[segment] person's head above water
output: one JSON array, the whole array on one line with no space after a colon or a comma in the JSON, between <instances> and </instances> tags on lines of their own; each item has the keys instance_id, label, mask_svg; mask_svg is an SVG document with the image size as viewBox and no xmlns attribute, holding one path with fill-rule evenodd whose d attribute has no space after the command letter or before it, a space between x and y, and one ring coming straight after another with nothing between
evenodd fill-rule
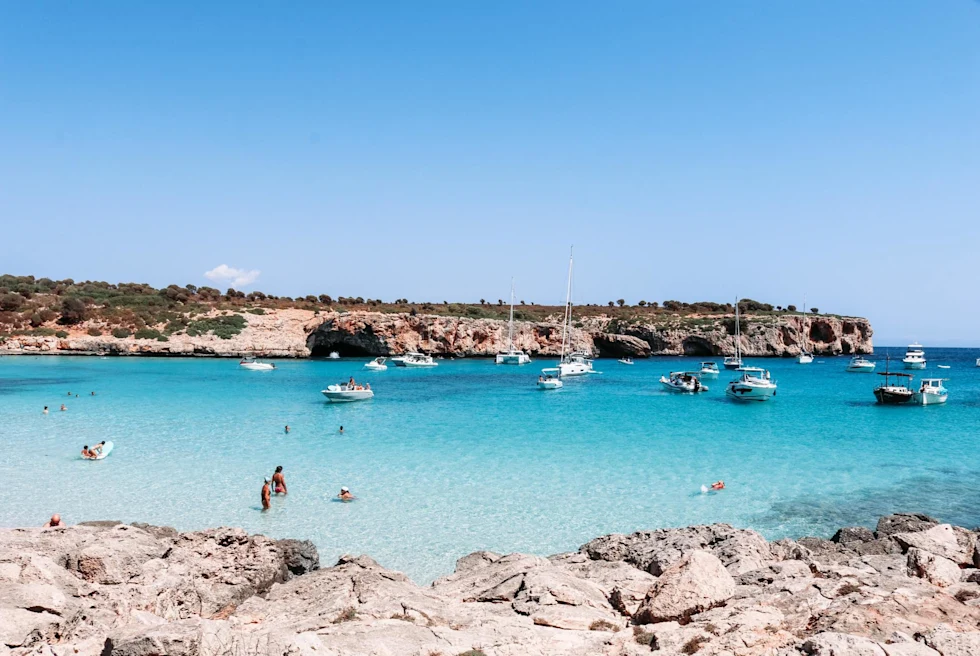
<instances>
[{"instance_id":1,"label":"person's head above water","mask_svg":"<svg viewBox=\"0 0 980 656\"><path fill-rule=\"evenodd\" d=\"M346 493L350 491L349 490L347 487L341 487L341 491L342 493Z\"/></svg>"},{"instance_id":2,"label":"person's head above water","mask_svg":"<svg viewBox=\"0 0 980 656\"><path fill-rule=\"evenodd\" d=\"M269 483L270 485L270 479L266 478L264 480L264 484L268 485Z\"/></svg>"},{"instance_id":3,"label":"person's head above water","mask_svg":"<svg viewBox=\"0 0 980 656\"><path fill-rule=\"evenodd\" d=\"M83 450L88 450L89 448L89 446L88 445L84 445L83 448Z\"/></svg>"},{"instance_id":4,"label":"person's head above water","mask_svg":"<svg viewBox=\"0 0 980 656\"><path fill-rule=\"evenodd\" d=\"M281 465L276 467L276 473L281 473L283 469L283 468Z\"/></svg>"}]
</instances>

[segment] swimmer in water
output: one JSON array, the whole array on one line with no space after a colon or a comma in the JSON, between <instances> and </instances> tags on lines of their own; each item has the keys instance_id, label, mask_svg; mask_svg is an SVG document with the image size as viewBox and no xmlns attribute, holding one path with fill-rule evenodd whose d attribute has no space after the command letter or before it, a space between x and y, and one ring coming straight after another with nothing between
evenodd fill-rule
<instances>
[{"instance_id":1,"label":"swimmer in water","mask_svg":"<svg viewBox=\"0 0 980 656\"><path fill-rule=\"evenodd\" d=\"M48 414L49 412L48 406L44 406L43 410L43 414Z\"/></svg>"},{"instance_id":2,"label":"swimmer in water","mask_svg":"<svg viewBox=\"0 0 980 656\"><path fill-rule=\"evenodd\" d=\"M711 489L714 490L720 490L725 489L725 484L723 481L719 480L711 485Z\"/></svg>"},{"instance_id":3,"label":"swimmer in water","mask_svg":"<svg viewBox=\"0 0 980 656\"><path fill-rule=\"evenodd\" d=\"M93 390L91 393L91 396L95 396L96 394Z\"/></svg>"},{"instance_id":4,"label":"swimmer in water","mask_svg":"<svg viewBox=\"0 0 980 656\"><path fill-rule=\"evenodd\" d=\"M345 501L349 501L355 499L354 495L352 495L347 487L342 487L338 495L338 499Z\"/></svg>"},{"instance_id":5,"label":"swimmer in water","mask_svg":"<svg viewBox=\"0 0 980 656\"><path fill-rule=\"evenodd\" d=\"M285 429L284 431L287 435L290 431L290 429L289 425L285 425Z\"/></svg>"},{"instance_id":6,"label":"swimmer in water","mask_svg":"<svg viewBox=\"0 0 980 656\"><path fill-rule=\"evenodd\" d=\"M339 428L339 433L342 434L344 433L344 427L341 425Z\"/></svg>"},{"instance_id":7,"label":"swimmer in water","mask_svg":"<svg viewBox=\"0 0 980 656\"><path fill-rule=\"evenodd\" d=\"M47 523L42 527L46 529L49 528L53 528L62 526L62 522L61 518L59 514L55 513L51 517Z\"/></svg>"},{"instance_id":8,"label":"swimmer in water","mask_svg":"<svg viewBox=\"0 0 980 656\"><path fill-rule=\"evenodd\" d=\"M274 487L274 492L277 494L288 494L284 476L282 472L283 467L278 465L272 479Z\"/></svg>"},{"instance_id":9,"label":"swimmer in water","mask_svg":"<svg viewBox=\"0 0 980 656\"><path fill-rule=\"evenodd\" d=\"M61 404L60 409L60 411L66 411L67 409L65 405L63 404Z\"/></svg>"},{"instance_id":10,"label":"swimmer in water","mask_svg":"<svg viewBox=\"0 0 980 656\"><path fill-rule=\"evenodd\" d=\"M262 507L263 511L270 509L271 505L270 500L271 496L270 489L270 480L266 478L263 485L261 493L261 499Z\"/></svg>"}]
</instances>

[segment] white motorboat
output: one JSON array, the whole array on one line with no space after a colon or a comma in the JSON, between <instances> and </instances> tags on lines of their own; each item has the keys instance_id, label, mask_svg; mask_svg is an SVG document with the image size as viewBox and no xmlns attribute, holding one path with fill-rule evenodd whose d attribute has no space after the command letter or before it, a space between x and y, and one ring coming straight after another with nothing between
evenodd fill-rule
<instances>
[{"instance_id":1,"label":"white motorboat","mask_svg":"<svg viewBox=\"0 0 980 656\"><path fill-rule=\"evenodd\" d=\"M240 360L240 367L250 370L273 370L276 368L274 364L268 363L260 362L253 358L247 357Z\"/></svg>"},{"instance_id":2,"label":"white motorboat","mask_svg":"<svg viewBox=\"0 0 980 656\"><path fill-rule=\"evenodd\" d=\"M326 389L322 390L322 394L331 402L351 402L367 400L373 398L374 392L369 385L366 386L354 385L347 383L331 385Z\"/></svg>"},{"instance_id":3,"label":"white motorboat","mask_svg":"<svg viewBox=\"0 0 980 656\"><path fill-rule=\"evenodd\" d=\"M920 370L926 368L927 361L921 344L913 343L908 346L907 351L903 359L905 369Z\"/></svg>"},{"instance_id":4,"label":"white motorboat","mask_svg":"<svg viewBox=\"0 0 980 656\"><path fill-rule=\"evenodd\" d=\"M876 364L860 355L855 355L850 361L846 369L847 372L856 373L870 373L875 372Z\"/></svg>"},{"instance_id":5,"label":"white motorboat","mask_svg":"<svg viewBox=\"0 0 980 656\"><path fill-rule=\"evenodd\" d=\"M804 294L803 309L803 315L801 331L801 339L800 352L796 359L799 364L809 364L813 362L813 354L807 348L807 318L806 297Z\"/></svg>"},{"instance_id":6,"label":"white motorboat","mask_svg":"<svg viewBox=\"0 0 980 656\"><path fill-rule=\"evenodd\" d=\"M766 401L776 395L777 384L771 380L770 372L764 369L755 367L743 367L737 370L742 374L729 383L726 390L726 395L730 398L741 401Z\"/></svg>"},{"instance_id":7,"label":"white motorboat","mask_svg":"<svg viewBox=\"0 0 980 656\"><path fill-rule=\"evenodd\" d=\"M696 372L672 372L667 376L661 376L660 381L663 386L672 392L691 393L705 392L708 391L708 387L702 384Z\"/></svg>"},{"instance_id":8,"label":"white motorboat","mask_svg":"<svg viewBox=\"0 0 980 656\"><path fill-rule=\"evenodd\" d=\"M921 380L919 390L912 395L911 403L917 405L934 405L943 404L947 401L948 395L948 391L943 384L948 379L936 378L925 378Z\"/></svg>"},{"instance_id":9,"label":"white motorboat","mask_svg":"<svg viewBox=\"0 0 980 656\"><path fill-rule=\"evenodd\" d=\"M340 359L340 356L339 352L334 351L329 353L329 359Z\"/></svg>"},{"instance_id":10,"label":"white motorboat","mask_svg":"<svg viewBox=\"0 0 980 656\"><path fill-rule=\"evenodd\" d=\"M702 378L708 377L717 378L720 372L719 368L716 362L710 361L702 362L700 364L699 376Z\"/></svg>"},{"instance_id":11,"label":"white motorboat","mask_svg":"<svg viewBox=\"0 0 980 656\"><path fill-rule=\"evenodd\" d=\"M980 367L980 359L979 357L976 361L976 367Z\"/></svg>"},{"instance_id":12,"label":"white motorboat","mask_svg":"<svg viewBox=\"0 0 980 656\"><path fill-rule=\"evenodd\" d=\"M539 376L537 384L538 389L543 390L555 390L563 387L563 383L559 377L560 371L556 368L543 370L543 375Z\"/></svg>"},{"instance_id":13,"label":"white motorboat","mask_svg":"<svg viewBox=\"0 0 980 656\"><path fill-rule=\"evenodd\" d=\"M514 283L512 278L510 312L508 330L508 347L506 351L501 353L497 353L495 359L495 364L520 365L526 364L531 362L529 355L515 348L513 343L514 327L514 301L515 297L514 290Z\"/></svg>"},{"instance_id":14,"label":"white motorboat","mask_svg":"<svg viewBox=\"0 0 980 656\"><path fill-rule=\"evenodd\" d=\"M567 352L571 345L571 325L572 311L571 292L573 265L573 259L570 253L565 310L562 329L562 342L561 357L557 368L559 378L583 375L594 373L591 354L580 352ZM549 370L543 370L544 374Z\"/></svg>"},{"instance_id":15,"label":"white motorboat","mask_svg":"<svg viewBox=\"0 0 980 656\"><path fill-rule=\"evenodd\" d=\"M744 365L741 357L739 305L739 299L736 297L735 310L735 322L734 345L735 352L733 356L728 356L724 358L723 365L725 369L733 370L741 368Z\"/></svg>"},{"instance_id":16,"label":"white motorboat","mask_svg":"<svg viewBox=\"0 0 980 656\"><path fill-rule=\"evenodd\" d=\"M438 364L432 357L432 356L420 353L409 353L396 362L396 365L400 367L417 368L429 368L438 366Z\"/></svg>"},{"instance_id":17,"label":"white motorboat","mask_svg":"<svg viewBox=\"0 0 980 656\"><path fill-rule=\"evenodd\" d=\"M387 371L386 358L384 357L378 357L373 360L365 364L363 368L370 371Z\"/></svg>"},{"instance_id":18,"label":"white motorboat","mask_svg":"<svg viewBox=\"0 0 980 656\"><path fill-rule=\"evenodd\" d=\"M618 362L625 365L631 365L635 364L631 357L626 357L619 359Z\"/></svg>"}]
</instances>

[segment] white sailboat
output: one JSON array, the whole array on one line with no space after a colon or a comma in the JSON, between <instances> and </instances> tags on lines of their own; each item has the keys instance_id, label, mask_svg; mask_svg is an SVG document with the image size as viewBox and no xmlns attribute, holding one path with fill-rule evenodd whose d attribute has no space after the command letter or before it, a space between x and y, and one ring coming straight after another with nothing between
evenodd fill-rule
<instances>
[{"instance_id":1,"label":"white sailboat","mask_svg":"<svg viewBox=\"0 0 980 656\"><path fill-rule=\"evenodd\" d=\"M570 253L563 332L561 357L558 367L560 377L584 375L594 373L592 360L589 354L581 352L566 353L571 346L571 334L572 302L571 297L573 265L573 257Z\"/></svg>"},{"instance_id":2,"label":"white sailboat","mask_svg":"<svg viewBox=\"0 0 980 656\"><path fill-rule=\"evenodd\" d=\"M724 368L730 370L737 369L743 366L740 347L740 331L739 308L739 299L736 297L735 308L735 333L734 337L735 347L735 352L734 356L726 356L723 363Z\"/></svg>"},{"instance_id":3,"label":"white sailboat","mask_svg":"<svg viewBox=\"0 0 980 656\"><path fill-rule=\"evenodd\" d=\"M513 342L514 326L514 302L515 298L514 289L514 282L512 278L511 297L508 336L507 351L502 353L497 353L495 360L496 364L504 364L521 365L530 363L530 357L525 353L514 348Z\"/></svg>"},{"instance_id":4,"label":"white sailboat","mask_svg":"<svg viewBox=\"0 0 980 656\"><path fill-rule=\"evenodd\" d=\"M801 350L797 358L797 362L800 364L809 364L813 362L813 353L807 350L807 318L806 297L804 294L803 309L803 314L801 334Z\"/></svg>"}]
</instances>

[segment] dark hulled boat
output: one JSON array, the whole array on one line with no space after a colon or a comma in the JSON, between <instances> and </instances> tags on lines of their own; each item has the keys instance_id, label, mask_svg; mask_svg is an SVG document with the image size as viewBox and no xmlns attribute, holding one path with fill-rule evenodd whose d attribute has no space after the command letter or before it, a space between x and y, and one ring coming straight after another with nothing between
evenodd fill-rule
<instances>
[{"instance_id":1,"label":"dark hulled boat","mask_svg":"<svg viewBox=\"0 0 980 656\"><path fill-rule=\"evenodd\" d=\"M889 371L889 358L886 358L886 371L878 374L885 377L884 382L873 390L878 403L894 405L905 404L912 400L914 393L911 386L913 375L905 373L894 373Z\"/></svg>"}]
</instances>

